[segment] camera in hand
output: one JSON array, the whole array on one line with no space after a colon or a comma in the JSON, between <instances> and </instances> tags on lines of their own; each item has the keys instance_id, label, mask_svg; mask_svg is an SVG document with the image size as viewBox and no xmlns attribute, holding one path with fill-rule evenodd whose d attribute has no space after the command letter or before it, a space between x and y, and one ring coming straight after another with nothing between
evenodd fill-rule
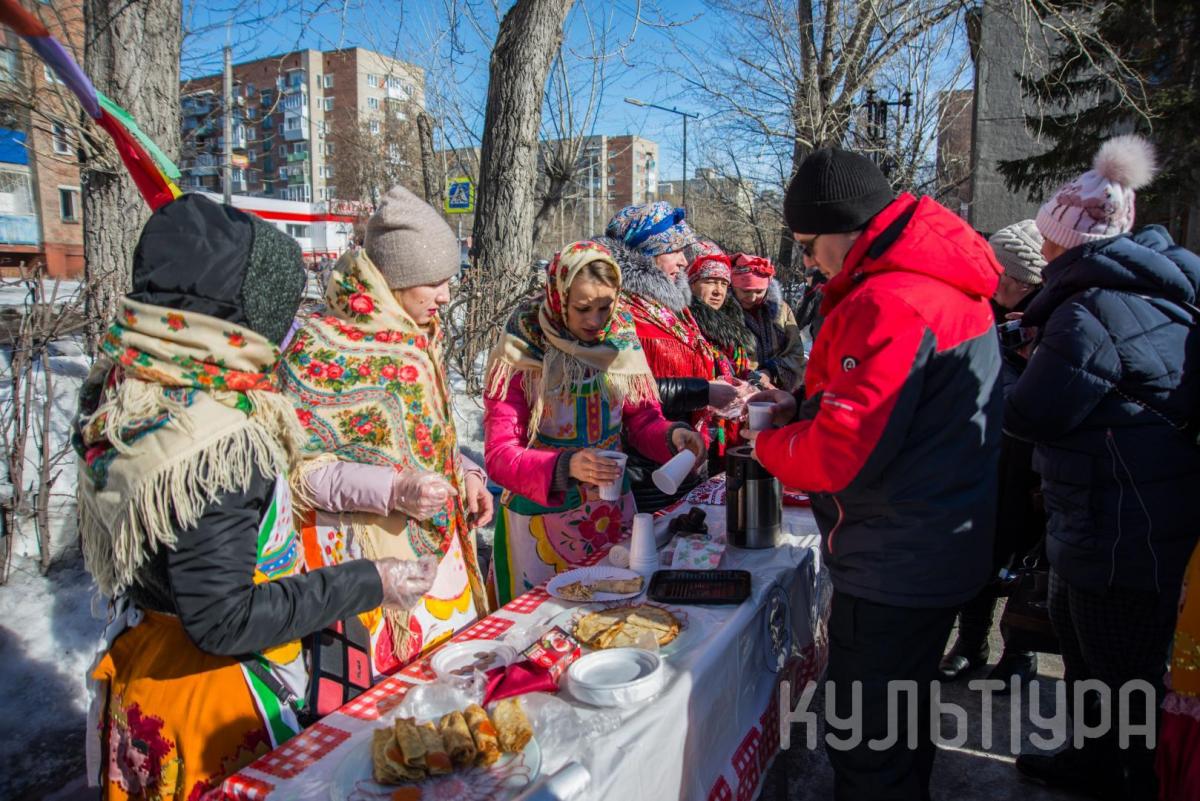
<instances>
[{"instance_id":1,"label":"camera in hand","mask_svg":"<svg viewBox=\"0 0 1200 801\"><path fill-rule=\"evenodd\" d=\"M1019 349L1029 341L1027 334L1028 332L1022 329L1020 320L1011 320L997 325L1001 345L1003 349L1014 350Z\"/></svg>"}]
</instances>

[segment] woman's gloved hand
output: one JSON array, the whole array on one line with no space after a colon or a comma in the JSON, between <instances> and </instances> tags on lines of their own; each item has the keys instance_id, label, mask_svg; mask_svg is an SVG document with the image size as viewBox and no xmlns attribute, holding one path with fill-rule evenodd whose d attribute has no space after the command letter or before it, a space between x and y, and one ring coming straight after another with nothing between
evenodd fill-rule
<instances>
[{"instance_id":1,"label":"woman's gloved hand","mask_svg":"<svg viewBox=\"0 0 1200 801\"><path fill-rule=\"evenodd\" d=\"M405 560L393 558L380 559L374 563L380 577L383 588L383 599L382 606L400 609L410 609L416 606L422 597L432 588L437 573L439 558L431 555L425 555L416 560Z\"/></svg>"},{"instance_id":2,"label":"woman's gloved hand","mask_svg":"<svg viewBox=\"0 0 1200 801\"><path fill-rule=\"evenodd\" d=\"M451 497L458 494L452 486L442 475L420 469L398 472L393 480L391 507L398 510L419 521L428 520L446 507Z\"/></svg>"}]
</instances>

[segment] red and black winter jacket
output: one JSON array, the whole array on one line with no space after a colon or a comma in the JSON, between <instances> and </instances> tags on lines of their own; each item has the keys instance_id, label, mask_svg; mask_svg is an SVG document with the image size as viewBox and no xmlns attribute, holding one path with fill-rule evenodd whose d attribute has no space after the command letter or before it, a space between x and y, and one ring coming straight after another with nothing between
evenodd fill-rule
<instances>
[{"instance_id":1,"label":"red and black winter jacket","mask_svg":"<svg viewBox=\"0 0 1200 801\"><path fill-rule=\"evenodd\" d=\"M843 270L826 285L822 309L825 320L812 349L805 380L807 400L798 423L758 435L757 453L763 464L786 484L812 493L814 514L824 536L824 554L837 590L869 600L906 607L948 607L972 598L986 581L991 567L1001 421L1000 356L989 302L1002 272L988 244L957 217L931 199L902 195L876 216L848 253Z\"/></svg>"}]
</instances>

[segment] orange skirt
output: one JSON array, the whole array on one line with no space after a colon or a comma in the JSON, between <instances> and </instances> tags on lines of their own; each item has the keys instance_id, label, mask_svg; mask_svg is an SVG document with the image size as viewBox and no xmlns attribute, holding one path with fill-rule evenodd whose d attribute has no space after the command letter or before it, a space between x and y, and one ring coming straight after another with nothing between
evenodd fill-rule
<instances>
[{"instance_id":1,"label":"orange skirt","mask_svg":"<svg viewBox=\"0 0 1200 801\"><path fill-rule=\"evenodd\" d=\"M146 611L144 620L118 637L92 674L96 680L108 682L105 711L100 724L105 757L101 780L104 799L146 799L150 801L193 801L272 747L269 735L257 709L238 660L204 653L193 644L176 617Z\"/></svg>"}]
</instances>

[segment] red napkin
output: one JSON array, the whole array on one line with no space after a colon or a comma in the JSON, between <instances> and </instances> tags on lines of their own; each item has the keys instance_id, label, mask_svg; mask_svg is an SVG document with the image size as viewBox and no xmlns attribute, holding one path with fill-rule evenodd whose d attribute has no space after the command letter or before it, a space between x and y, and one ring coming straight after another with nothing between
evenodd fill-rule
<instances>
[{"instance_id":1,"label":"red napkin","mask_svg":"<svg viewBox=\"0 0 1200 801\"><path fill-rule=\"evenodd\" d=\"M494 668L486 673L487 681L483 705L506 698L534 692L556 692L558 688L557 679L548 668L536 664L528 659L507 666Z\"/></svg>"}]
</instances>

